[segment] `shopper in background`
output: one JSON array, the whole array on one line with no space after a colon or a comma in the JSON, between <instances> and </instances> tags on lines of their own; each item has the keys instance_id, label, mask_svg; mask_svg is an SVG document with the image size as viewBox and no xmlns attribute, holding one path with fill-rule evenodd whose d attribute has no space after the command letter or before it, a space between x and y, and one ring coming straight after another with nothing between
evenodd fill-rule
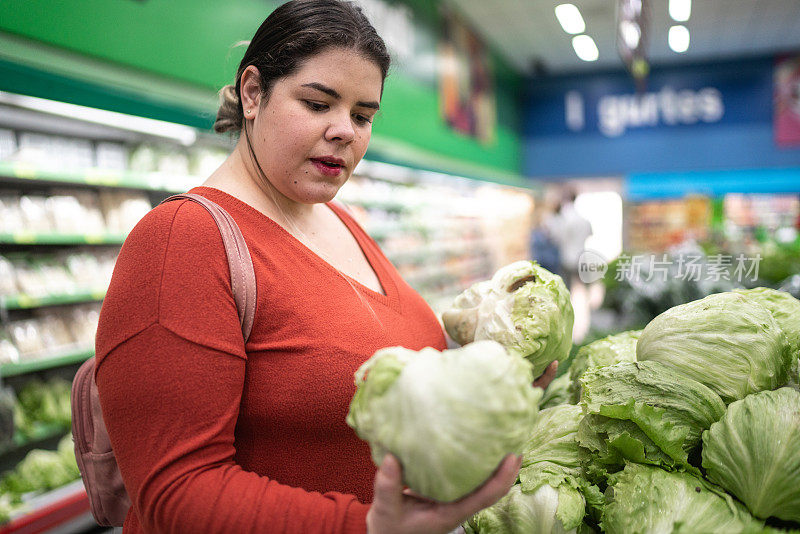
<instances>
[{"instance_id":1,"label":"shopper in background","mask_svg":"<svg viewBox=\"0 0 800 534\"><path fill-rule=\"evenodd\" d=\"M560 267L559 272L570 291L570 298L574 311L573 342L580 342L587 333L591 319L591 308L589 287L582 281L579 275L579 269L581 256L585 249L586 240L593 234L590 222L578 213L575 207L576 193L569 192L559 206L558 213L548 220L546 226L549 233L558 247L560 260Z\"/></svg>"},{"instance_id":2,"label":"shopper in background","mask_svg":"<svg viewBox=\"0 0 800 534\"><path fill-rule=\"evenodd\" d=\"M578 273L580 258L585 249L586 240L593 234L590 222L578 213L575 207L576 194L570 191L560 205L557 214L546 221L546 230L556 244L559 251L561 275L570 289L581 283Z\"/></svg>"},{"instance_id":3,"label":"shopper in background","mask_svg":"<svg viewBox=\"0 0 800 534\"><path fill-rule=\"evenodd\" d=\"M558 245L551 236L550 221L554 216L552 207L544 203L541 209L537 209L534 213L534 224L531 232L529 249L530 257L539 263L542 267L555 274L561 275L561 264L560 253Z\"/></svg>"},{"instance_id":4,"label":"shopper in background","mask_svg":"<svg viewBox=\"0 0 800 534\"><path fill-rule=\"evenodd\" d=\"M366 152L390 60L383 42L358 8L335 0L300 0L280 5L257 30L238 69L235 86L226 86L215 129L219 132L242 132L233 152L202 186L191 190L216 202L231 214L243 232L253 260L258 290L255 320L250 340L244 344L232 293L227 261L218 228L203 207L188 201L174 201L155 208L137 225L122 248L102 311L97 336L97 380L104 418L132 505L123 532L228 533L446 533L508 492L520 468L519 458L507 456L493 477L472 494L455 503L439 504L417 499L403 491L401 465L389 454L376 473L368 448L344 422L354 390L354 371L379 348L398 344L417 350L427 346L445 349L445 339L437 319L422 298L404 282L376 245L343 208L330 202Z\"/></svg>"}]
</instances>

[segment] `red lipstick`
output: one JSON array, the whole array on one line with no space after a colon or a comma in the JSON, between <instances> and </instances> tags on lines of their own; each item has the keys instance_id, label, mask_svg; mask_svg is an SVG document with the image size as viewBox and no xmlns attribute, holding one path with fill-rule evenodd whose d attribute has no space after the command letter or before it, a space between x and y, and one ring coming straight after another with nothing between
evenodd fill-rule
<instances>
[{"instance_id":1,"label":"red lipstick","mask_svg":"<svg viewBox=\"0 0 800 534\"><path fill-rule=\"evenodd\" d=\"M332 156L324 156L320 157L309 158L322 175L329 176L338 176L341 172L345 165L345 161L343 159Z\"/></svg>"}]
</instances>

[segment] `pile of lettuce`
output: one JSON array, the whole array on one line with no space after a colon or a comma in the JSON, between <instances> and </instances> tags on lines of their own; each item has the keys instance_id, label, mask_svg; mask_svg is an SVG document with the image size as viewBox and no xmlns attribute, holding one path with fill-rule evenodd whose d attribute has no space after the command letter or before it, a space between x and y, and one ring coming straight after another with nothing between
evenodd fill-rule
<instances>
[{"instance_id":1,"label":"pile of lettuce","mask_svg":"<svg viewBox=\"0 0 800 534\"><path fill-rule=\"evenodd\" d=\"M18 463L14 469L4 474L0 479L0 525L9 520L15 513L24 513L26 506L26 502L29 498L50 490L58 488L80 478L80 474L74 452L74 446L71 435L66 435L60 440L56 451L37 449L29 451L24 459Z\"/></svg>"},{"instance_id":2,"label":"pile of lettuce","mask_svg":"<svg viewBox=\"0 0 800 534\"><path fill-rule=\"evenodd\" d=\"M401 459L408 485L420 494L446 501L479 485L505 453L522 451L524 458L517 482L503 499L464 522L467 534L587 533L715 533L800 532L800 302L788 294L764 288L719 293L669 309L651 321L642 331L621 332L578 349L569 369L549 384L541 399L526 387L552 360L564 361L569 350L573 315L562 281L532 262L516 262L461 294L442 318L449 335L464 347L442 353L428 349L409 355L396 348L377 354L357 375L358 389L347 421L371 444L376 464L388 450ZM404 373L420 359L436 360L420 372ZM462 352L470 357L454 367L449 359Z\"/></svg>"}]
</instances>

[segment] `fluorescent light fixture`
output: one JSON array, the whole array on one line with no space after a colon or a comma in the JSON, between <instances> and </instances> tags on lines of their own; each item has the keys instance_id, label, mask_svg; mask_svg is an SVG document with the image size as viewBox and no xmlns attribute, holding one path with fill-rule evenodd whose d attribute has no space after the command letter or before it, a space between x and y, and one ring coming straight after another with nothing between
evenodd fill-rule
<instances>
[{"instance_id":1,"label":"fluorescent light fixture","mask_svg":"<svg viewBox=\"0 0 800 534\"><path fill-rule=\"evenodd\" d=\"M186 146L193 144L198 136L194 128L173 123L98 109L72 104L0 91L0 103L50 114L88 122L175 140Z\"/></svg>"},{"instance_id":2,"label":"fluorescent light fixture","mask_svg":"<svg viewBox=\"0 0 800 534\"><path fill-rule=\"evenodd\" d=\"M619 27L621 36L628 49L633 50L637 48L641 37L641 31L639 25L635 22L628 20L622 20Z\"/></svg>"},{"instance_id":3,"label":"fluorescent light fixture","mask_svg":"<svg viewBox=\"0 0 800 534\"><path fill-rule=\"evenodd\" d=\"M682 53L688 50L690 42L690 35L688 29L682 25L677 25L670 27L668 35L668 43L670 48L677 53Z\"/></svg>"},{"instance_id":4,"label":"fluorescent light fixture","mask_svg":"<svg viewBox=\"0 0 800 534\"><path fill-rule=\"evenodd\" d=\"M561 4L555 7L555 15L563 29L567 33L573 35L583 33L585 30L585 23L577 7L573 4L566 3L568 4Z\"/></svg>"},{"instance_id":5,"label":"fluorescent light fixture","mask_svg":"<svg viewBox=\"0 0 800 534\"><path fill-rule=\"evenodd\" d=\"M573 47L577 55L581 60L589 62L597 60L599 56L599 51L593 39L587 35L580 35L573 37L572 42Z\"/></svg>"},{"instance_id":6,"label":"fluorescent light fixture","mask_svg":"<svg viewBox=\"0 0 800 534\"><path fill-rule=\"evenodd\" d=\"M691 0L669 0L669 14L675 21L682 22L688 21L691 14Z\"/></svg>"}]
</instances>

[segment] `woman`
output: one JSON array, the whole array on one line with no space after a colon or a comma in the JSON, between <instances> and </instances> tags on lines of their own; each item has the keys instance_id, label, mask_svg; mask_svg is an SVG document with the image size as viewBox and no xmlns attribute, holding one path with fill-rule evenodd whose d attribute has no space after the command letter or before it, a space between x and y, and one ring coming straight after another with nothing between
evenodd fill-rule
<instances>
[{"instance_id":1,"label":"woman","mask_svg":"<svg viewBox=\"0 0 800 534\"><path fill-rule=\"evenodd\" d=\"M479 509L491 504L508 491L519 468L519 458L507 457L492 478L476 492L456 503L435 505L403 492L401 466L390 454L376 473L368 448L344 422L354 390L353 373L378 348L394 345L446 348L442 330L428 306L399 276L375 244L343 209L330 202L365 153L389 65L386 47L357 7L334 0L292 1L276 9L257 30L238 69L235 87L227 86L215 128L220 132L242 130L236 149L202 186L191 190L216 202L231 214L241 229L253 259L258 291L254 326L247 344L243 342L221 238L214 222L200 205L179 200L156 207L139 223L123 246L104 305L97 336L97 380L104 416L125 484L133 504L125 523L124 532L405 533L446 533Z\"/></svg>"}]
</instances>

